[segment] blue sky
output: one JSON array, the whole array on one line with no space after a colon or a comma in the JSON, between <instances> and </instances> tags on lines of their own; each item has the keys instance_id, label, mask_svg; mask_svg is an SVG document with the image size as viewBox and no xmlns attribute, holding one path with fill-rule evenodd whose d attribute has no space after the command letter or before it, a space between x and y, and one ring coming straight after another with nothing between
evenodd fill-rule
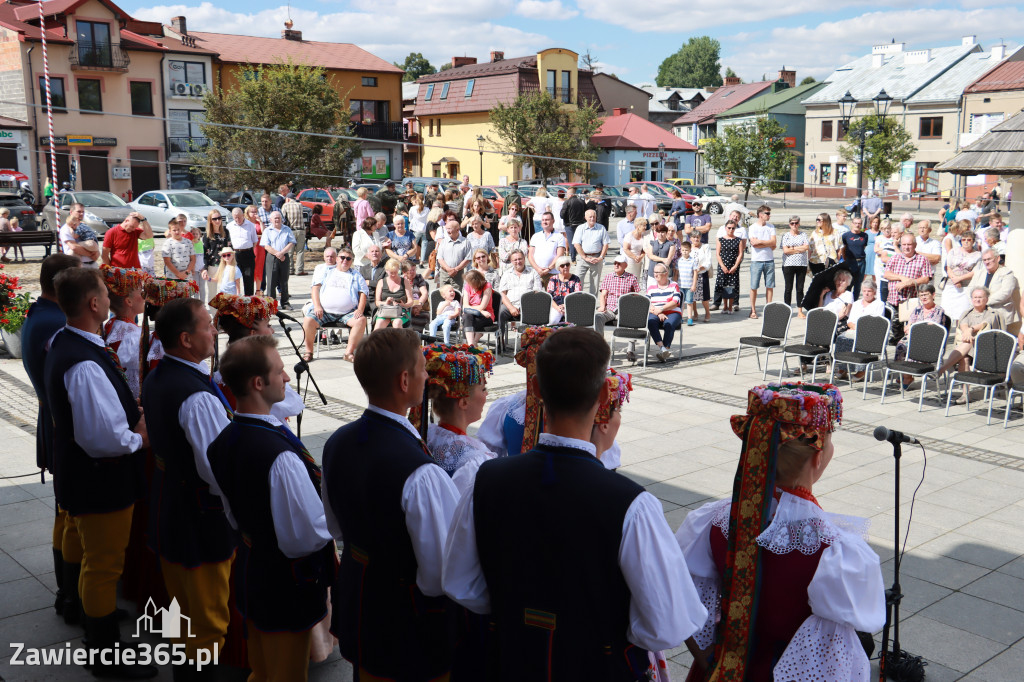
<instances>
[{"instance_id":1,"label":"blue sky","mask_svg":"<svg viewBox=\"0 0 1024 682\"><path fill-rule=\"evenodd\" d=\"M693 35L709 35L722 42L722 68L731 67L746 81L775 76L782 66L796 70L798 80L808 75L823 79L836 67L869 51L872 45L896 40L916 49L958 44L962 36L974 34L985 49L1002 40L1013 47L1024 34L1024 11L1016 3L1003 0L964 0L957 2L918 0L846 0L841 10L827 11L822 0L789 0L784 3L761 0L724 0L707 4L669 0L649 0L639 8L621 0L401 0L390 1L308 0L291 5L268 1L223 0L218 3L158 5L121 3L135 17L169 23L171 16L186 15L189 29L263 36L279 36L288 12L305 39L354 43L390 61L402 61L409 52L422 52L436 67L456 56L474 56L485 62L491 50L504 50L506 57L524 56L549 47L564 47L582 53L589 49L603 69L631 83L653 82L659 63Z\"/></svg>"}]
</instances>

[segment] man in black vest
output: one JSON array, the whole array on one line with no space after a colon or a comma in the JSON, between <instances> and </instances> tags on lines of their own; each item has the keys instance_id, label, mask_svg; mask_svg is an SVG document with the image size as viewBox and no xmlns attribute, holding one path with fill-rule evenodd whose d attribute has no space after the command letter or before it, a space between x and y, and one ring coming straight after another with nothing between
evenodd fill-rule
<instances>
[{"instance_id":1,"label":"man in black vest","mask_svg":"<svg viewBox=\"0 0 1024 682\"><path fill-rule=\"evenodd\" d=\"M272 406L284 400L289 378L272 336L260 335L240 339L229 346L220 363L221 376L238 401L233 420L210 445L207 454L231 523L243 534L235 577L236 604L246 620L248 659L255 680L306 680L308 670L312 629L327 613L327 589L335 574L335 546L326 525L321 493L321 471L303 444L285 425L270 413Z\"/></svg>"},{"instance_id":2,"label":"man in black vest","mask_svg":"<svg viewBox=\"0 0 1024 682\"><path fill-rule=\"evenodd\" d=\"M581 224L585 222L585 213L587 209L586 203L581 197L577 195L575 187L571 186L567 189L567 197L561 208L560 215L564 225L568 244L572 244L576 228ZM576 253L574 249L570 249L572 261L576 263Z\"/></svg>"},{"instance_id":3,"label":"man in black vest","mask_svg":"<svg viewBox=\"0 0 1024 682\"><path fill-rule=\"evenodd\" d=\"M215 661L223 649L230 617L229 600L230 573L236 545L235 536L226 518L220 492L207 459L207 447L229 423L230 406L211 378L208 365L204 361L213 356L216 332L206 307L200 299L176 299L163 306L156 318L156 331L166 354L144 381L141 398L148 418L156 465L152 483L149 543L159 557L168 595L177 601L183 615L190 617L192 637L181 638L188 658L195 660L197 650L206 649Z\"/></svg>"},{"instance_id":4,"label":"man in black vest","mask_svg":"<svg viewBox=\"0 0 1024 682\"><path fill-rule=\"evenodd\" d=\"M125 553L129 540L133 507L140 494L137 483L141 462L138 454L148 443L146 423L113 351L96 332L109 314L109 298L102 274L96 269L70 268L55 277L57 300L67 319L67 326L55 336L45 362L44 382L54 426L53 436L56 501L75 523L82 547L81 572L78 585L88 645L91 650L113 650L120 642L116 605L116 586L123 570ZM158 671L152 666L124 666L109 653L106 664L98 655L91 663L94 675L138 679L154 678Z\"/></svg>"},{"instance_id":5,"label":"man in black vest","mask_svg":"<svg viewBox=\"0 0 1024 682\"><path fill-rule=\"evenodd\" d=\"M323 498L328 527L336 539L345 540L339 575L332 590L332 631L338 638L342 655L354 665L357 680L400 680L407 682L447 679L455 637L452 633L454 606L443 594L441 583L441 559L450 519L458 500L458 492L447 473L435 463L421 438L406 416L410 407L421 404L427 374L419 336L411 330L388 328L372 333L357 349L354 365L356 375L368 398L369 406L359 419L337 430L323 450Z\"/></svg>"},{"instance_id":6,"label":"man in black vest","mask_svg":"<svg viewBox=\"0 0 1024 682\"><path fill-rule=\"evenodd\" d=\"M647 680L647 650L673 649L697 631L707 618L659 501L639 485L601 466L590 440L605 380L609 349L601 335L582 327L556 330L536 352L537 377L544 406L545 428L536 448L519 456L489 460L480 467L473 485L464 492L453 520L445 553L444 592L474 612L491 614L493 629L487 679L506 681L535 680Z\"/></svg>"}]
</instances>

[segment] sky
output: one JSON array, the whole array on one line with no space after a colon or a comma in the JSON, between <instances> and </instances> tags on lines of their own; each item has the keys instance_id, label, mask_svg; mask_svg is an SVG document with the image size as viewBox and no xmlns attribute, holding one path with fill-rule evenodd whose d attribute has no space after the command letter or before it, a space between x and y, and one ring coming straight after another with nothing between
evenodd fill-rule
<instances>
[{"instance_id":1,"label":"sky","mask_svg":"<svg viewBox=\"0 0 1024 682\"><path fill-rule=\"evenodd\" d=\"M120 3L135 18L169 23L172 16L185 15L190 30L278 37L289 14L304 39L353 43L389 61L401 63L410 52L421 52L436 68L456 56L469 56L485 62L492 50L504 51L506 58L524 56L551 47L567 48L582 54L589 51L601 70L633 84L653 83L660 63L693 36L708 35L720 41L722 70L729 66L745 81L775 78L781 68L796 70L798 82L808 75L823 80L838 66L870 52L871 45L903 41L910 50L959 44L962 36L975 35L985 50L1001 42L1014 47L1024 35L1024 9L1012 0L846 0L838 10L819 0L723 0L711 3L681 3L676 0L648 0L641 11L630 11L631 4L620 0L412 0L300 0L291 6L270 0L223 0L213 3L159 5Z\"/></svg>"}]
</instances>

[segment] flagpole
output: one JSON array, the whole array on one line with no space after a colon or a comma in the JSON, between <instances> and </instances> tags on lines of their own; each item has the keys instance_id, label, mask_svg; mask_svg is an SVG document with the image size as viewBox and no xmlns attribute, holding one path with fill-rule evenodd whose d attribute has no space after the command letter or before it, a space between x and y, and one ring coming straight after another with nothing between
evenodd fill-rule
<instances>
[{"instance_id":1,"label":"flagpole","mask_svg":"<svg viewBox=\"0 0 1024 682\"><path fill-rule=\"evenodd\" d=\"M50 76L48 64L46 30L43 0L38 3L39 9L40 27L42 47L43 68L44 76L49 138L50 162L50 170L51 180L55 198L58 191L57 180L57 171L53 117L52 98Z\"/></svg>"}]
</instances>

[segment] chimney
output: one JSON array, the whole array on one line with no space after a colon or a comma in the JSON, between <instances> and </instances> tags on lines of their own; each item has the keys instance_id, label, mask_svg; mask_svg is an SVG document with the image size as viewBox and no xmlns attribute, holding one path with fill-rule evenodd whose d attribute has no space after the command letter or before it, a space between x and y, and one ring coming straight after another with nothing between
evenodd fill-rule
<instances>
[{"instance_id":1,"label":"chimney","mask_svg":"<svg viewBox=\"0 0 1024 682\"><path fill-rule=\"evenodd\" d=\"M904 53L904 65L921 64L927 64L931 57L929 48L924 50L908 51Z\"/></svg>"},{"instance_id":2,"label":"chimney","mask_svg":"<svg viewBox=\"0 0 1024 682\"><path fill-rule=\"evenodd\" d=\"M1000 61L1004 59L1006 55L1006 48L1005 44L1001 44L997 45L993 45L991 53L993 61Z\"/></svg>"},{"instance_id":3,"label":"chimney","mask_svg":"<svg viewBox=\"0 0 1024 682\"><path fill-rule=\"evenodd\" d=\"M452 57L452 68L457 68L468 65L473 65L477 63L477 59L474 57Z\"/></svg>"},{"instance_id":4,"label":"chimney","mask_svg":"<svg viewBox=\"0 0 1024 682\"><path fill-rule=\"evenodd\" d=\"M623 107L618 107L620 108L613 108L613 116L621 116L626 115L627 111L627 108Z\"/></svg>"},{"instance_id":5,"label":"chimney","mask_svg":"<svg viewBox=\"0 0 1024 682\"><path fill-rule=\"evenodd\" d=\"M728 86L739 85L742 81L740 77L736 76L730 76L724 78L723 86Z\"/></svg>"},{"instance_id":6,"label":"chimney","mask_svg":"<svg viewBox=\"0 0 1024 682\"><path fill-rule=\"evenodd\" d=\"M871 55L872 59L871 64L871 68L876 69L880 68L884 65L885 59L885 54L875 53Z\"/></svg>"},{"instance_id":7,"label":"chimney","mask_svg":"<svg viewBox=\"0 0 1024 682\"><path fill-rule=\"evenodd\" d=\"M171 19L171 25L174 30L181 35L187 35L186 16L178 16Z\"/></svg>"},{"instance_id":8,"label":"chimney","mask_svg":"<svg viewBox=\"0 0 1024 682\"><path fill-rule=\"evenodd\" d=\"M976 42L976 36L974 35L962 36L962 46L973 46Z\"/></svg>"},{"instance_id":9,"label":"chimney","mask_svg":"<svg viewBox=\"0 0 1024 682\"><path fill-rule=\"evenodd\" d=\"M779 80L784 82L791 88L796 87L796 72L792 70L787 70L784 65L779 72Z\"/></svg>"},{"instance_id":10,"label":"chimney","mask_svg":"<svg viewBox=\"0 0 1024 682\"><path fill-rule=\"evenodd\" d=\"M490 62L494 63L495 62L499 62L504 60L504 51L490 51Z\"/></svg>"},{"instance_id":11,"label":"chimney","mask_svg":"<svg viewBox=\"0 0 1024 682\"><path fill-rule=\"evenodd\" d=\"M293 30L293 22L290 18L284 22L285 30L282 31L282 38L286 40L298 41L302 41L302 31Z\"/></svg>"}]
</instances>

